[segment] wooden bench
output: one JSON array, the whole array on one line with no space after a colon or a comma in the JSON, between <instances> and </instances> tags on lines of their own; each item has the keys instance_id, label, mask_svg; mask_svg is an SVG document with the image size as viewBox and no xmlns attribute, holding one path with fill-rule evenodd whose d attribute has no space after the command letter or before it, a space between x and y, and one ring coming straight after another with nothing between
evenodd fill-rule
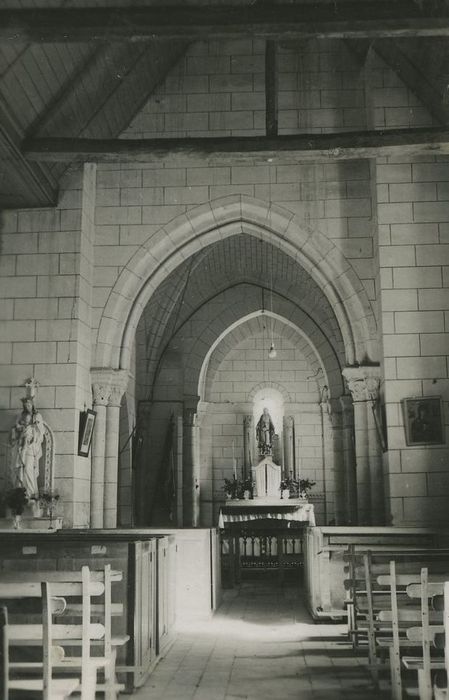
<instances>
[{"instance_id":1,"label":"wooden bench","mask_svg":"<svg viewBox=\"0 0 449 700\"><path fill-rule=\"evenodd\" d=\"M112 636L112 616L123 614L123 605L119 603L112 604L111 586L113 582L121 580L121 572L112 571L110 565L106 565L103 570L90 572L91 585L96 584L95 595L103 597L102 602L90 603L87 609L85 598L79 603L76 596L77 582L81 581L83 573L88 567L83 567L82 572L72 571L50 571L22 572L20 576L21 580L21 595L19 595L16 582L17 574L4 573L0 574L0 598L16 599L39 595L39 584L43 579L50 580L53 589L57 591L61 585L67 586L66 594L70 596L67 600L63 610L58 611L59 616L72 619L81 619L84 625L86 620L97 619L103 631L102 637L90 639L90 648L99 651L100 655L93 655L89 650L89 663L92 668L104 670L104 683L96 681L94 690L104 692L106 700L115 700L118 691L123 690L124 686L116 682L115 671L116 649L128 641L128 635ZM73 655L69 658L63 657L55 662L55 666L61 670L79 668L81 656ZM83 638L70 640L70 646L83 646Z\"/></svg>"},{"instance_id":2,"label":"wooden bench","mask_svg":"<svg viewBox=\"0 0 449 700\"><path fill-rule=\"evenodd\" d=\"M400 672L401 664L400 660L401 650L419 646L419 642L407 635L407 629L420 620L421 612L419 607L407 594L407 586L420 582L420 565L423 559L428 561L433 571L434 580L444 580L447 576L448 553L444 550L417 550L405 553L394 552L395 560L388 562L384 560L394 553L366 552L349 553L347 558L350 577L344 582L348 592L348 631L353 641L354 647L367 649L369 666L374 683L379 684L379 658L389 654L393 698L402 698L401 676ZM433 611L432 618L436 618Z\"/></svg>"}]
</instances>

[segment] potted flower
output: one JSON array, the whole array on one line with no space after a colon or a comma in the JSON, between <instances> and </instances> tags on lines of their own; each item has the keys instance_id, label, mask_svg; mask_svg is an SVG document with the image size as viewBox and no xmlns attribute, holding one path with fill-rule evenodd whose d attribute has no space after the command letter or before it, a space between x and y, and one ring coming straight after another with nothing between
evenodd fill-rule
<instances>
[{"instance_id":1,"label":"potted flower","mask_svg":"<svg viewBox=\"0 0 449 700\"><path fill-rule=\"evenodd\" d=\"M299 482L292 477L286 477L280 482L281 499L285 499L294 498L298 496L299 488Z\"/></svg>"},{"instance_id":2,"label":"potted flower","mask_svg":"<svg viewBox=\"0 0 449 700\"><path fill-rule=\"evenodd\" d=\"M299 482L299 495L303 498L307 498L308 494L308 491L317 483L308 479L300 479Z\"/></svg>"},{"instance_id":3,"label":"potted flower","mask_svg":"<svg viewBox=\"0 0 449 700\"><path fill-rule=\"evenodd\" d=\"M25 488L21 487L16 487L7 491L4 498L5 505L10 511L14 519L14 525L16 529L20 526L20 520L25 508L29 501Z\"/></svg>"},{"instance_id":4,"label":"potted flower","mask_svg":"<svg viewBox=\"0 0 449 700\"><path fill-rule=\"evenodd\" d=\"M226 499L236 499L238 490L238 481L234 475L233 479L224 478L224 483L225 481L223 488L225 492Z\"/></svg>"},{"instance_id":5,"label":"potted flower","mask_svg":"<svg viewBox=\"0 0 449 700\"><path fill-rule=\"evenodd\" d=\"M51 528L54 515L54 511L57 503L60 497L57 491L47 490L41 490L39 493L39 502L45 516L50 518L50 526Z\"/></svg>"},{"instance_id":6,"label":"potted flower","mask_svg":"<svg viewBox=\"0 0 449 700\"><path fill-rule=\"evenodd\" d=\"M247 477L241 481L241 488L243 492L243 497L246 501L253 498L254 489L254 485L255 485L251 477Z\"/></svg>"},{"instance_id":7,"label":"potted flower","mask_svg":"<svg viewBox=\"0 0 449 700\"><path fill-rule=\"evenodd\" d=\"M244 479L239 480L234 475L233 479L229 479L225 478L223 487L225 492L226 498L235 500L242 499L248 500L253 497L254 482L252 481L251 477L247 477Z\"/></svg>"}]
</instances>

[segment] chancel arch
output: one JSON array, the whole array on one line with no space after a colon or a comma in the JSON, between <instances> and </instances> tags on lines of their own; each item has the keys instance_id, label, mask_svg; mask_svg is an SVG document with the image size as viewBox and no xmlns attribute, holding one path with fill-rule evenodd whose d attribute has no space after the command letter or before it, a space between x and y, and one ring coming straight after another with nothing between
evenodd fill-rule
<instances>
[{"instance_id":1,"label":"chancel arch","mask_svg":"<svg viewBox=\"0 0 449 700\"><path fill-rule=\"evenodd\" d=\"M348 261L332 242L317 230L307 229L292 213L277 206L241 195L233 195L193 208L151 235L124 267L106 303L96 338L95 354L97 366L128 367L136 328L145 307L157 288L163 283L168 274L193 255L202 251L211 244L237 234L244 233L277 247L299 264L309 277L314 280L334 310L344 342L347 364L374 356L375 319L362 283Z\"/></svg>"},{"instance_id":2,"label":"chancel arch","mask_svg":"<svg viewBox=\"0 0 449 700\"><path fill-rule=\"evenodd\" d=\"M135 351L136 402L145 406L146 423L143 429L153 458L137 467L135 491L142 524L151 524L153 517L145 493L157 492L164 473L164 446L167 427L172 416L183 424L183 450L190 454L182 488L178 490L178 500L191 501L189 506L178 508L189 521L195 509L191 503L199 490L182 493L195 472L195 482L201 482L201 517L204 524L214 523L214 509L219 497L217 476L200 470L208 460L210 445L218 440L208 432L208 420L202 417L202 404L211 404L215 378L225 354L252 333L281 338L301 352L316 393L312 401L297 394L313 417L305 418L305 423L317 420L316 437L306 439L313 444L289 451L298 455L298 472L302 460L312 479L316 481L316 468L310 466L314 453L317 465L324 453L322 419L318 420L321 388L326 386L330 397L337 400L346 392L341 370L359 357L363 362L375 352L372 342L374 318L360 280L339 251L317 231L312 231L298 225L291 213L245 197L232 197L210 203L174 220L162 229L169 242L163 255L158 236L152 235L125 267L109 299L99 328L98 359L108 357L112 364L131 365L131 355ZM255 363L252 388L264 380L264 362ZM327 454L340 453L339 438L332 429ZM330 482L323 477L317 479L323 485ZM281 437L279 452L283 456L284 449ZM178 458L186 465L185 452ZM238 400L247 404L247 397L240 396ZM137 426L144 425L137 415ZM300 428L295 435L301 441ZM226 400L231 401L232 390Z\"/></svg>"}]
</instances>

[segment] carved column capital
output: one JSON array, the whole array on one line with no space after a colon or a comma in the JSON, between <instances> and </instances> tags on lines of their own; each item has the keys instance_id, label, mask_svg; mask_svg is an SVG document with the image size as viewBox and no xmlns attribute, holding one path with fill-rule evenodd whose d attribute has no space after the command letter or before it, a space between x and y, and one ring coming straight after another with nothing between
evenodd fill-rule
<instances>
[{"instance_id":1,"label":"carved column capital","mask_svg":"<svg viewBox=\"0 0 449 700\"><path fill-rule=\"evenodd\" d=\"M249 415L245 415L243 419L244 428L247 430L252 430L253 424L253 416L248 414Z\"/></svg>"},{"instance_id":2,"label":"carved column capital","mask_svg":"<svg viewBox=\"0 0 449 700\"><path fill-rule=\"evenodd\" d=\"M348 367L343 370L342 374L346 382L348 389L351 394L353 402L360 402L375 401L378 397L380 382L380 367L376 366L363 366L359 367Z\"/></svg>"},{"instance_id":3,"label":"carved column capital","mask_svg":"<svg viewBox=\"0 0 449 700\"><path fill-rule=\"evenodd\" d=\"M294 426L294 417L292 416L284 416L284 426L286 430L293 430Z\"/></svg>"},{"instance_id":4,"label":"carved column capital","mask_svg":"<svg viewBox=\"0 0 449 700\"><path fill-rule=\"evenodd\" d=\"M111 381L109 402L108 405L113 406L119 407L124 393L128 384L129 376L128 372L125 370L113 370L111 374Z\"/></svg>"},{"instance_id":5,"label":"carved column capital","mask_svg":"<svg viewBox=\"0 0 449 700\"><path fill-rule=\"evenodd\" d=\"M191 427L196 426L197 422L197 413L199 398L199 396L188 396L184 398L183 422L185 426L189 426Z\"/></svg>"}]
</instances>

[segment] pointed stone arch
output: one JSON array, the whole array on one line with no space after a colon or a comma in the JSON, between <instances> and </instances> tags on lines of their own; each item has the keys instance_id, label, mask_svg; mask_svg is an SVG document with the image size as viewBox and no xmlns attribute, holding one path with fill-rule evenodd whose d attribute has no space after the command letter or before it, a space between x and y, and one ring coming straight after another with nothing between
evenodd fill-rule
<instances>
[{"instance_id":1,"label":"pointed stone arch","mask_svg":"<svg viewBox=\"0 0 449 700\"><path fill-rule=\"evenodd\" d=\"M162 227L145 241L125 265L110 294L102 314L96 341L94 367L128 368L134 336L138 321L146 304L163 279L184 260L221 238L243 233L261 238L279 247L296 261L318 284L333 308L342 333L347 364L374 357L373 348L375 324L374 315L362 283L350 263L332 242L320 232L304 226L296 215L284 208L243 195L230 195L193 208Z\"/></svg>"}]
</instances>

